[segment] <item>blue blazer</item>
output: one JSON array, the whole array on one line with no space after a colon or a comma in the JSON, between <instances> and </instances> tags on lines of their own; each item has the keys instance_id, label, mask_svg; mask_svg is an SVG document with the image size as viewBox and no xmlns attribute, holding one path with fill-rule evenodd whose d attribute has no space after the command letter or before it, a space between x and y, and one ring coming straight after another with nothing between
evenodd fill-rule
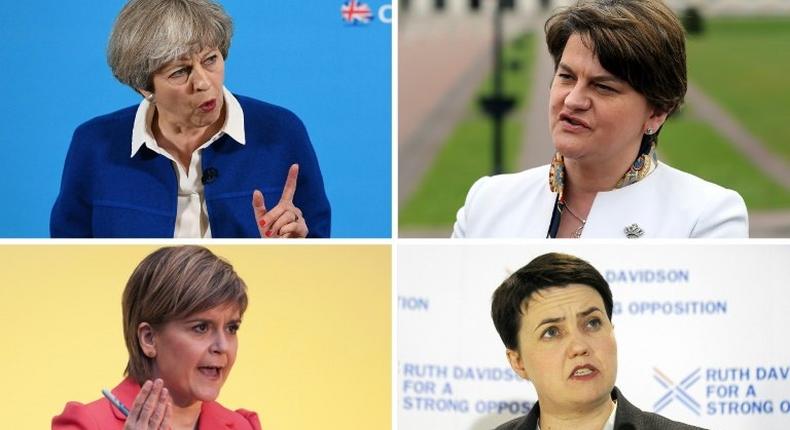
<instances>
[{"instance_id":1,"label":"blue blazer","mask_svg":"<svg viewBox=\"0 0 790 430\"><path fill-rule=\"evenodd\" d=\"M171 161L144 146L131 158L131 136L137 105L95 118L79 126L74 133L65 163L60 190L51 213L50 233L53 237L173 238L177 209L177 177ZM253 189L259 189L263 194L268 208L272 208L280 199L290 165L297 162L300 168L294 203L302 211L309 230L308 237L330 237L331 212L317 159L304 126L298 117L286 109L247 97L235 95L243 109L246 144L242 146L226 134L202 151L202 166L205 197L212 238L260 237L251 205Z\"/></svg>"}]
</instances>

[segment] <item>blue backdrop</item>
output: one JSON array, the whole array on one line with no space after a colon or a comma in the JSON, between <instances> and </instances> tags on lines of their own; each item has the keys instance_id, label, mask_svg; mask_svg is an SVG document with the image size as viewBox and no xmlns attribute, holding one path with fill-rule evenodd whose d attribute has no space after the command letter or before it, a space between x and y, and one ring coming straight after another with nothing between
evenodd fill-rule
<instances>
[{"instance_id":1,"label":"blue backdrop","mask_svg":"<svg viewBox=\"0 0 790 430\"><path fill-rule=\"evenodd\" d=\"M391 15L388 1L367 1L375 18L368 24L349 24L340 17L343 0L295 2L225 0L221 2L234 21L235 32L226 66L226 86L234 92L281 105L295 112L304 121L319 158L333 214L333 237L391 237L391 24L386 22ZM4 121L0 129L0 188L4 192L0 223L0 237L47 237L50 211L58 192L65 155L74 129L87 119L138 103L141 97L114 79L106 63L105 50L112 25L125 0L69 2L3 1L3 12L0 18L0 52L2 56L0 117Z\"/></svg>"}]
</instances>

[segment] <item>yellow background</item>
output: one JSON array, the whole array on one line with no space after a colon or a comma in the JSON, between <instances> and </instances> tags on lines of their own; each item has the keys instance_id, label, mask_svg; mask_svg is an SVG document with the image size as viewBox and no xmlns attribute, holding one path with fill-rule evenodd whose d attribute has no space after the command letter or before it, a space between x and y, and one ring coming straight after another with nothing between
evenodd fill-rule
<instances>
[{"instance_id":1,"label":"yellow background","mask_svg":"<svg viewBox=\"0 0 790 430\"><path fill-rule=\"evenodd\" d=\"M390 429L391 394L391 271L390 246L300 245L273 246L236 245L207 247L231 262L247 284L250 304L243 320L236 363L218 400L231 410L241 407L257 411L264 429ZM3 373L0 394L0 427L12 429L49 429L51 417L60 413L68 400L87 402L100 398L102 387L112 388L121 381L127 355L123 341L121 317L121 293L136 264L159 246L137 245L0 245L0 363Z\"/></svg>"}]
</instances>

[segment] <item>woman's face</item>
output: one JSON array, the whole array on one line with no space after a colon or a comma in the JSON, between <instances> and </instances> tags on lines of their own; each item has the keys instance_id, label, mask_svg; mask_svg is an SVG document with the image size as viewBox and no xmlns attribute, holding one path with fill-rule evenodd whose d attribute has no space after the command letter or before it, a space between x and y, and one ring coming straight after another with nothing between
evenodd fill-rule
<instances>
[{"instance_id":1,"label":"woman's face","mask_svg":"<svg viewBox=\"0 0 790 430\"><path fill-rule=\"evenodd\" d=\"M198 53L183 57L167 64L154 74L153 79L155 105L160 119L178 125L179 127L198 128L210 126L220 121L223 105L224 60L220 51L215 48L208 48Z\"/></svg>"},{"instance_id":2,"label":"woman's face","mask_svg":"<svg viewBox=\"0 0 790 430\"><path fill-rule=\"evenodd\" d=\"M241 322L239 309L236 304L226 304L190 316L181 320L170 321L158 330L153 331L153 345L155 353L155 377L162 378L176 405L187 406L197 401L212 401L216 399L234 364L238 347L237 332Z\"/></svg>"},{"instance_id":3,"label":"woman's face","mask_svg":"<svg viewBox=\"0 0 790 430\"><path fill-rule=\"evenodd\" d=\"M532 382L537 392L542 409L555 411L582 410L593 407L607 401L614 386L617 370L617 349L612 325L606 314L602 298L593 288L580 284L572 284L565 287L553 287L537 291L528 301L519 332L519 351L508 350L507 354L511 365L516 373Z\"/></svg>"},{"instance_id":4,"label":"woman's face","mask_svg":"<svg viewBox=\"0 0 790 430\"><path fill-rule=\"evenodd\" d=\"M603 68L592 50L583 44L581 35L573 34L568 40L551 85L550 96L549 123L555 148L567 159L607 166L613 162L624 166L624 172L637 156L642 136L649 127L656 131L664 121L667 114L658 114L649 106L645 97L636 91L625 81L618 78Z\"/></svg>"}]
</instances>

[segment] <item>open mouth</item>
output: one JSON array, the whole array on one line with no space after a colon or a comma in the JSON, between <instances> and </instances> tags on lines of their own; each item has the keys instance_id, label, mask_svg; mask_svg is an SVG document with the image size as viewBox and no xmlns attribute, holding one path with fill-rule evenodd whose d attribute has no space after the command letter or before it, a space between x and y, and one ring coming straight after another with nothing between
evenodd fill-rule
<instances>
[{"instance_id":1,"label":"open mouth","mask_svg":"<svg viewBox=\"0 0 790 430\"><path fill-rule=\"evenodd\" d=\"M213 110L216 106L217 102L216 99L212 99L212 100L205 102L197 107L203 112L209 112Z\"/></svg>"},{"instance_id":2,"label":"open mouth","mask_svg":"<svg viewBox=\"0 0 790 430\"><path fill-rule=\"evenodd\" d=\"M594 378L598 374L598 370L594 366L588 365L584 365L582 366L578 366L574 368L569 377L569 379L578 380L588 380Z\"/></svg>"},{"instance_id":3,"label":"open mouth","mask_svg":"<svg viewBox=\"0 0 790 430\"><path fill-rule=\"evenodd\" d=\"M197 368L201 374L211 379L217 379L220 377L222 368L213 366L201 366Z\"/></svg>"},{"instance_id":4,"label":"open mouth","mask_svg":"<svg viewBox=\"0 0 790 430\"><path fill-rule=\"evenodd\" d=\"M581 127L590 129L589 128L588 124L581 120L575 117L565 114L561 114L559 119L562 122L571 126L575 128L579 128Z\"/></svg>"}]
</instances>

